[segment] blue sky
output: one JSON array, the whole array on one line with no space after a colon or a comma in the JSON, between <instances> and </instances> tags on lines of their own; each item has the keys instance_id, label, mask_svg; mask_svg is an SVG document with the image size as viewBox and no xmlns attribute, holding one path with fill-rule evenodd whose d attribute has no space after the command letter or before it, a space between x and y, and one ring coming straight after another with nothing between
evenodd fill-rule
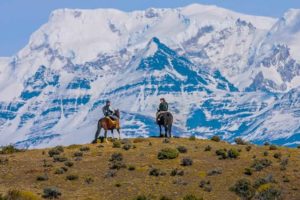
<instances>
[{"instance_id":1,"label":"blue sky","mask_svg":"<svg viewBox=\"0 0 300 200\"><path fill-rule=\"evenodd\" d=\"M9 56L13 55L26 45L31 34L43 24L47 22L50 12L55 9L60 8L115 8L126 11L149 8L150 7L175 7L184 6L192 3L211 4L230 9L236 11L249 14L266 16L279 17L287 10L290 8L300 8L300 0L197 0L199 1L193 0L0 0L0 56Z\"/></svg>"}]
</instances>

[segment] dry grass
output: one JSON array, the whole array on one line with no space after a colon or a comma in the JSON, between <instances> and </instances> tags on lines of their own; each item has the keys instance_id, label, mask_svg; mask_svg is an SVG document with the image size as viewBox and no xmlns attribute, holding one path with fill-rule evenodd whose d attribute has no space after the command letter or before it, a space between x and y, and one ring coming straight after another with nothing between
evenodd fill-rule
<instances>
[{"instance_id":1,"label":"dry grass","mask_svg":"<svg viewBox=\"0 0 300 200\"><path fill-rule=\"evenodd\" d=\"M0 159L9 159L6 163L0 164L0 194L5 194L10 190L17 189L23 191L29 191L41 197L45 187L57 187L62 194L60 198L65 200L72 199L88 200L111 199L133 199L139 195L151 196L153 200L165 196L171 199L181 199L187 195L192 194L205 200L225 200L240 199L228 189L239 179L246 178L253 182L259 178L272 174L276 182L276 186L282 190L283 199L300 200L300 154L299 149L279 148L270 152L268 156L264 156L264 151L270 151L268 146L259 147L252 145L251 151L247 151L243 145L231 145L225 142L216 142L208 140L171 139L169 143L162 143L163 139L151 138L147 139L133 139L128 142L134 143L136 148L132 148L127 151L121 148L113 148L112 142L105 144L83 145L89 147L90 151L82 151L83 155L79 160L73 153L80 151L81 146L74 145L70 147L65 147L62 155L75 164L62 174L54 174L57 169L65 166L63 162L56 162L46 153L49 149L20 152L4 155L0 155ZM187 153L181 154L175 159L159 160L157 156L159 151L164 148L171 148L175 149L179 146L187 147ZM246 168L250 168L254 160L266 158L272 161L272 165L260 171L254 171L251 176L244 174ZM241 149L240 156L236 159L219 159L215 151L223 148L228 149ZM128 167L115 170L109 169L111 155L119 151L123 156L122 162ZM149 176L149 172L153 167L167 173L163 176ZM210 193L199 186L201 181L209 181L211 189ZM186 157L192 159L193 165L185 167L181 165L181 160ZM185 172L183 176L170 176L171 172L176 168ZM214 169L222 169L222 173L212 176L206 174ZM37 176L46 173L49 179L45 181L37 181ZM281 159L288 158L288 163L282 171ZM280 160L273 157L275 152L280 152L282 156ZM79 178L71 181L66 178L71 174ZM107 176L108 172L116 174L112 177ZM204 151L209 144L211 151ZM129 166L134 166L134 170L128 170ZM288 177L289 182L285 181Z\"/></svg>"}]
</instances>

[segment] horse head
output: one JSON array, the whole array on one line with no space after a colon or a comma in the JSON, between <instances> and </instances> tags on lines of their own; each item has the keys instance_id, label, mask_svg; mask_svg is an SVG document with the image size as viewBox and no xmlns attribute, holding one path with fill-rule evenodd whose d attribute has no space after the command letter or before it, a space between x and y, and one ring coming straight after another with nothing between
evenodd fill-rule
<instances>
[{"instance_id":1,"label":"horse head","mask_svg":"<svg viewBox=\"0 0 300 200\"><path fill-rule=\"evenodd\" d=\"M116 109L114 112L117 117L120 118L120 113L119 109Z\"/></svg>"}]
</instances>

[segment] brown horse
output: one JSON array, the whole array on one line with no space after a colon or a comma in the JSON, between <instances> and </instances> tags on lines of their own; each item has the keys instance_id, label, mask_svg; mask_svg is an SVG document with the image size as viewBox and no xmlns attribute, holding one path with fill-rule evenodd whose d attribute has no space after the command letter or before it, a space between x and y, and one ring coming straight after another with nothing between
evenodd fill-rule
<instances>
[{"instance_id":1,"label":"brown horse","mask_svg":"<svg viewBox=\"0 0 300 200\"><path fill-rule=\"evenodd\" d=\"M173 115L169 112L163 112L161 113L157 116L157 121L156 121L159 126L160 132L160 137L172 137L172 131ZM162 131L162 126L163 126L165 130L165 134L163 136Z\"/></svg>"},{"instance_id":2,"label":"brown horse","mask_svg":"<svg viewBox=\"0 0 300 200\"><path fill-rule=\"evenodd\" d=\"M98 121L97 130L95 136L95 138L92 143L97 143L97 140L100 134L102 128L103 128L105 132L104 133L104 137L107 143L107 131L110 130L111 130L113 139L114 137L114 135L113 130L116 129L119 135L119 140L120 138L120 114L119 110L115 110L114 113L115 115L118 119L115 121L114 121L108 117L105 117L101 119Z\"/></svg>"}]
</instances>

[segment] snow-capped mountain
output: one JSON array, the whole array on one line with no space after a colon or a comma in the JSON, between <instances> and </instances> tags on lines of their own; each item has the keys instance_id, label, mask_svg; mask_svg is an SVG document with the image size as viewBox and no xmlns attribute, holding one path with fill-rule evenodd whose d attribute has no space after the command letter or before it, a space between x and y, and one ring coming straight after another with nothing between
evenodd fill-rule
<instances>
[{"instance_id":1,"label":"snow-capped mountain","mask_svg":"<svg viewBox=\"0 0 300 200\"><path fill-rule=\"evenodd\" d=\"M122 110L122 136L129 137L156 135L157 129L154 118L159 97L163 96L170 102L170 110L175 114L174 135L186 136L194 134L201 138L217 134L230 141L239 136L260 143L267 140L280 144L295 145L300 142L297 138L300 117L297 113L300 79L299 48L300 42L299 29L299 10L290 10L280 19L245 15L217 7L194 4L186 7L173 9L150 9L128 13L111 9L81 10L64 9L53 11L48 22L32 35L28 44L16 55L10 58L0 58L0 145L13 143L23 147L41 147L62 144L83 143L92 141L96 128L97 120L102 116L101 109L106 99L111 99L114 106Z\"/></svg>"}]
</instances>

